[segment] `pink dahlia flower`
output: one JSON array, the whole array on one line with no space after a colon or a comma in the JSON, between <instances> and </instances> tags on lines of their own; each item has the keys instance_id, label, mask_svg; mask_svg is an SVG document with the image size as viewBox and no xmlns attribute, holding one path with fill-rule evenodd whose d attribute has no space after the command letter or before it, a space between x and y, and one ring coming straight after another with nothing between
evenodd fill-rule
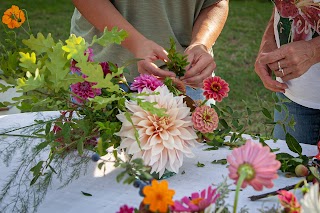
<instances>
[{"instance_id":1,"label":"pink dahlia flower","mask_svg":"<svg viewBox=\"0 0 320 213\"><path fill-rule=\"evenodd\" d=\"M134 213L134 208L133 207L129 207L126 205L122 205L124 206L121 206L119 211L116 213Z\"/></svg>"},{"instance_id":2,"label":"pink dahlia flower","mask_svg":"<svg viewBox=\"0 0 320 213\"><path fill-rule=\"evenodd\" d=\"M76 60L72 59L71 62L71 64L70 69L72 73L77 73L75 74L81 75L81 69L75 65L78 63ZM93 49L92 48L88 48L84 53L84 55L87 55L88 53L88 59L87 61L89 62L93 62L93 57L94 57L93 53Z\"/></svg>"},{"instance_id":3,"label":"pink dahlia flower","mask_svg":"<svg viewBox=\"0 0 320 213\"><path fill-rule=\"evenodd\" d=\"M153 91L158 87L162 85L164 83L155 77L150 75L144 74L140 74L140 76L136 77L130 87L131 90L140 92L145 88L147 88Z\"/></svg>"},{"instance_id":4,"label":"pink dahlia flower","mask_svg":"<svg viewBox=\"0 0 320 213\"><path fill-rule=\"evenodd\" d=\"M247 175L241 187L245 188L248 184L252 186L255 190L260 191L262 190L264 186L268 188L272 188L273 184L272 180L278 178L277 171L281 167L281 163L276 159L276 155L274 153L270 152L270 148L266 146L262 147L261 143L256 143L248 139L245 144L239 148L235 148L232 152L227 158L227 160L230 165L228 168L229 172L229 177L237 182L242 172L246 172Z\"/></svg>"},{"instance_id":5,"label":"pink dahlia flower","mask_svg":"<svg viewBox=\"0 0 320 213\"><path fill-rule=\"evenodd\" d=\"M154 107L166 109L166 116L158 117L157 115L145 110L138 105L136 101L130 100L125 103L126 107L131 115L132 123L126 119L125 113L118 114L117 117L122 123L121 129L117 134L122 140L119 148L125 148L128 154L132 155L132 159L141 158L144 160L145 164L151 166L151 173L156 172L161 177L166 169L173 172L177 173L183 162L183 156L191 157L195 156L190 149L197 144L197 136L193 128L193 124L191 120L191 114L190 109L183 100L183 96L174 96L165 85L157 87L154 92L146 88L141 91L151 94L142 98L146 101L158 103ZM135 128L139 135L141 149L139 146L135 138ZM153 94L156 92L160 94Z\"/></svg>"},{"instance_id":6,"label":"pink dahlia flower","mask_svg":"<svg viewBox=\"0 0 320 213\"><path fill-rule=\"evenodd\" d=\"M172 207L172 211L177 212L202 212L208 207L212 204L216 202L217 199L220 195L216 193L217 189L213 189L210 185L207 190L205 189L200 192L202 193L192 193L191 197L184 197L180 200L179 201L175 201L173 206Z\"/></svg>"},{"instance_id":7,"label":"pink dahlia flower","mask_svg":"<svg viewBox=\"0 0 320 213\"><path fill-rule=\"evenodd\" d=\"M111 71L110 71L108 62L101 62L100 65L102 68L104 75L105 77L107 74L111 74Z\"/></svg>"},{"instance_id":8,"label":"pink dahlia flower","mask_svg":"<svg viewBox=\"0 0 320 213\"><path fill-rule=\"evenodd\" d=\"M92 48L88 48L84 53L84 55L87 55L88 53L88 60L86 61L90 62L93 62L94 61L93 58L94 57L93 50Z\"/></svg>"},{"instance_id":9,"label":"pink dahlia flower","mask_svg":"<svg viewBox=\"0 0 320 213\"><path fill-rule=\"evenodd\" d=\"M223 98L228 96L229 88L229 84L224 80L217 76L213 76L215 77L210 77L206 78L203 82L203 91L204 89L203 95L205 96L207 100L209 99L213 99L219 102L221 102Z\"/></svg>"},{"instance_id":10,"label":"pink dahlia flower","mask_svg":"<svg viewBox=\"0 0 320 213\"><path fill-rule=\"evenodd\" d=\"M73 58L71 61L71 67L70 68L71 72L76 74L81 75L81 69L80 68L76 66L77 62L77 60L76 62Z\"/></svg>"},{"instance_id":11,"label":"pink dahlia flower","mask_svg":"<svg viewBox=\"0 0 320 213\"><path fill-rule=\"evenodd\" d=\"M71 91L77 95L77 96L73 96L74 101L75 101L80 104L81 104L86 100L89 98L93 98L96 96L101 94L101 89L97 88L93 88L91 87L97 84L95 83L85 81L83 82L79 82L71 85ZM80 97L77 97L78 95Z\"/></svg>"},{"instance_id":12,"label":"pink dahlia flower","mask_svg":"<svg viewBox=\"0 0 320 213\"><path fill-rule=\"evenodd\" d=\"M298 201L295 195L291 192L285 190L281 190L279 191L278 192L278 198L280 202L280 203L284 208L284 212L293 213L300 213L301 211L301 206Z\"/></svg>"},{"instance_id":13,"label":"pink dahlia flower","mask_svg":"<svg viewBox=\"0 0 320 213\"><path fill-rule=\"evenodd\" d=\"M201 131L199 132L206 133L213 132L218 126L219 119L217 114L215 110L208 106L204 105L196 108L192 114L192 120L195 129Z\"/></svg>"}]
</instances>

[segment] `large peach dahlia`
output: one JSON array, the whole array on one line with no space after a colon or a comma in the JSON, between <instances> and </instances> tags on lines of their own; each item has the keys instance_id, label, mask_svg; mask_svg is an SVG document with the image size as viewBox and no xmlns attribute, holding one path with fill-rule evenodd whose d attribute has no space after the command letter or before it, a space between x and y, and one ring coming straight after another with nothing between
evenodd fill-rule
<instances>
[{"instance_id":1,"label":"large peach dahlia","mask_svg":"<svg viewBox=\"0 0 320 213\"><path fill-rule=\"evenodd\" d=\"M122 129L117 133L121 138L122 140L119 148L126 148L126 152L130 155L132 155L132 159L138 158L142 158L146 165L150 165L152 168L151 172L159 173L159 177L161 177L166 169L173 172L177 173L183 162L183 156L192 157L194 156L191 150L197 143L197 136L193 129L193 124L191 120L191 114L190 109L183 101L183 96L174 96L164 84L153 91L146 88L141 91L151 94L149 93L160 93L142 97L145 101L158 103L156 107L167 109L166 110L167 117L159 117L141 108L136 102L131 100L126 102L126 107L131 114L133 125L128 121L123 113L118 114L117 117L122 123ZM138 131L141 148L141 150L135 138L135 133L134 128Z\"/></svg>"}]
</instances>

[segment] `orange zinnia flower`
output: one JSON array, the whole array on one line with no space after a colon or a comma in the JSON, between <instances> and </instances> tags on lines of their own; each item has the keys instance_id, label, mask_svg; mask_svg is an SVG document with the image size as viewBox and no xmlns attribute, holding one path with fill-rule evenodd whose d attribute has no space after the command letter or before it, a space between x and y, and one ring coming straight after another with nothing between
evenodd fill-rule
<instances>
[{"instance_id":1,"label":"orange zinnia flower","mask_svg":"<svg viewBox=\"0 0 320 213\"><path fill-rule=\"evenodd\" d=\"M25 21L25 15L23 11L18 8L20 7L13 5L11 5L13 6L5 11L3 16L2 17L2 22L7 25L9 29L19 28Z\"/></svg>"},{"instance_id":2,"label":"orange zinnia flower","mask_svg":"<svg viewBox=\"0 0 320 213\"><path fill-rule=\"evenodd\" d=\"M153 212L159 212L164 213L162 212L167 212L169 206L173 205L173 203L174 203L172 199L175 192L174 190L168 189L168 182L166 181L161 181L159 184L157 180L152 180L151 185L148 185L143 188L143 192L145 196L146 197L142 200L145 205L149 205L149 210Z\"/></svg>"}]
</instances>

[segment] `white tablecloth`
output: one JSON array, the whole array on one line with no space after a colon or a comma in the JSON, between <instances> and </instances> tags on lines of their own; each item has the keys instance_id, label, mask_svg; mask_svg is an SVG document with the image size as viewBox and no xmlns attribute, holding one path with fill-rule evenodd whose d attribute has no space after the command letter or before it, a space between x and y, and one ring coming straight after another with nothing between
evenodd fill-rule
<instances>
[{"instance_id":1,"label":"white tablecloth","mask_svg":"<svg viewBox=\"0 0 320 213\"><path fill-rule=\"evenodd\" d=\"M125 185L116 181L116 176L123 170L114 168L111 163L107 167L105 174L97 168L97 163L90 162L87 174L74 181L62 189L58 189L60 185L58 181L55 181L44 200L39 207L38 212L51 213L61 212L70 213L83 212L106 213L112 213L118 211L120 206L124 204L137 207L142 200L138 193L138 189L130 185ZM180 199L184 196L189 196L193 192L200 191L206 188L211 184L220 184L228 175L228 171L226 165L212 164L213 160L225 159L231 151L227 148L221 148L215 151L203 151L206 147L205 146L194 149L195 158L184 158L184 163L178 174L168 179L169 187L177 191L173 199ZM274 181L275 185L272 189L268 189L258 192L249 186L240 193L240 197L238 209L244 206L248 207L252 213L265 206L279 205L275 196L262 199L258 201L250 201L248 197L254 195L276 190L283 187L297 183L300 179L295 177L291 178L286 178L283 173L279 172L279 178ZM22 113L18 114L0 116L0 129L18 125L23 126L32 123L37 113ZM14 161L8 168L0 161L0 169L1 173L0 184L2 185L4 181L10 172L10 168L14 168ZM287 147L284 141L279 141L276 143L268 141L271 148L280 148L280 152L287 152L294 155ZM306 145L302 145L304 155L312 156L317 154L316 146ZM231 192L229 198L227 198L228 204L233 205L234 196L234 192ZM44 112L43 116L58 116L59 112ZM92 196L84 196L81 191L92 194ZM198 162L205 164L205 167L197 167ZM235 185L231 185L231 189L235 189ZM230 179L227 183L234 183ZM1 140L9 140L3 138Z\"/></svg>"}]
</instances>

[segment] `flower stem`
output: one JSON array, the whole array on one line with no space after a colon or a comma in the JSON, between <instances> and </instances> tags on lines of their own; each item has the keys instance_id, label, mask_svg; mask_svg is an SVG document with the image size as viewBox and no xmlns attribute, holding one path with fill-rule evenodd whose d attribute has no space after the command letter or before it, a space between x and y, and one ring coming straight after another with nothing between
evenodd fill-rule
<instances>
[{"instance_id":1,"label":"flower stem","mask_svg":"<svg viewBox=\"0 0 320 213\"><path fill-rule=\"evenodd\" d=\"M209 99L205 99L201 104L201 106L205 105L208 100Z\"/></svg>"},{"instance_id":2,"label":"flower stem","mask_svg":"<svg viewBox=\"0 0 320 213\"><path fill-rule=\"evenodd\" d=\"M239 193L241 186L247 175L248 174L244 171L243 170L240 174L240 176L237 182L236 192L235 196L233 209L233 213L236 213L237 211L237 207L239 195Z\"/></svg>"}]
</instances>

